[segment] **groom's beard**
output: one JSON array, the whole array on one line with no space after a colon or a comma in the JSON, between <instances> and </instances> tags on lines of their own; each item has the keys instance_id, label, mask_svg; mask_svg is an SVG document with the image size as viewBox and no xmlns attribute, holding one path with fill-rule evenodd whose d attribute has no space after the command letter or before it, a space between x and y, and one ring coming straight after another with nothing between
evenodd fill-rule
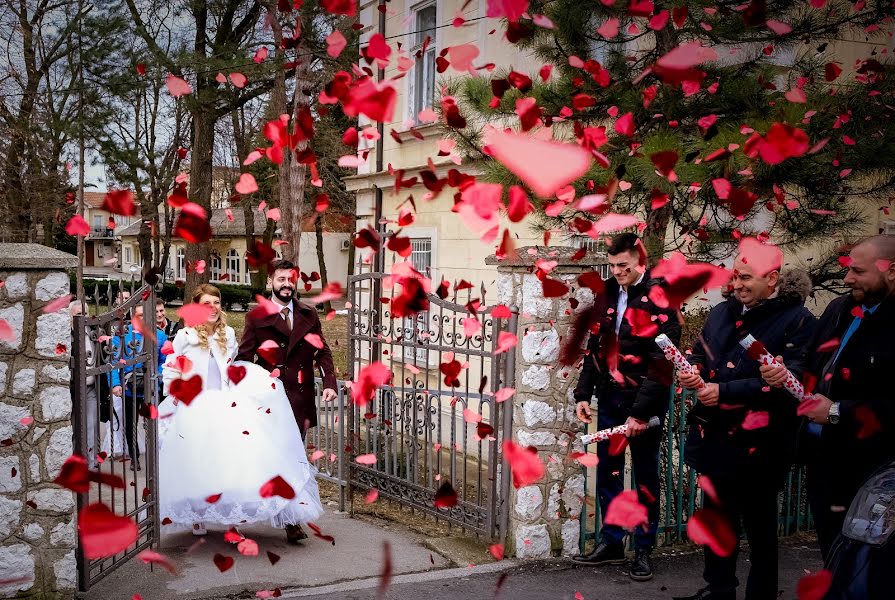
<instances>
[{"instance_id":1,"label":"groom's beard","mask_svg":"<svg viewBox=\"0 0 895 600\"><path fill-rule=\"evenodd\" d=\"M278 289L274 289L273 292L274 296L282 302L285 303L291 302L294 296L294 289L284 286Z\"/></svg>"}]
</instances>

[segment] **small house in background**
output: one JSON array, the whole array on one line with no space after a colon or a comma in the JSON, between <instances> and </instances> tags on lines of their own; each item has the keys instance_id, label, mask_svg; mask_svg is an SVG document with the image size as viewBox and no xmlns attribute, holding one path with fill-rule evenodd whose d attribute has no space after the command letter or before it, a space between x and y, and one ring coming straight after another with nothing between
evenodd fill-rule
<instances>
[{"instance_id":1,"label":"small house in background","mask_svg":"<svg viewBox=\"0 0 895 600\"><path fill-rule=\"evenodd\" d=\"M84 273L86 278L119 278L121 271L121 261L119 232L138 220L138 216L125 216L112 214L102 208L106 192L84 192L84 217L90 228L90 232L84 241Z\"/></svg>"},{"instance_id":2,"label":"small house in background","mask_svg":"<svg viewBox=\"0 0 895 600\"><path fill-rule=\"evenodd\" d=\"M205 266L210 272L212 283L247 286L251 284L249 263L247 257L246 227L243 210L212 209L211 224L213 235L211 240L212 256L211 263ZM354 216L327 212L324 217L323 228L323 253L329 281L347 285L349 248L354 225ZM132 266L135 272L140 272L143 264L138 242L140 222L136 221L117 232L122 250L119 274L130 274ZM301 245L299 269L307 275L320 271L314 222L315 213L306 217L302 224ZM183 281L186 277L185 249L187 242L176 236L172 241L169 259L163 273L166 282ZM266 226L266 219L263 213L254 210L254 230L259 239ZM161 222L159 235L165 235L165 225ZM318 281L313 283L313 289L321 289ZM275 240L280 238L279 226L275 234Z\"/></svg>"}]
</instances>

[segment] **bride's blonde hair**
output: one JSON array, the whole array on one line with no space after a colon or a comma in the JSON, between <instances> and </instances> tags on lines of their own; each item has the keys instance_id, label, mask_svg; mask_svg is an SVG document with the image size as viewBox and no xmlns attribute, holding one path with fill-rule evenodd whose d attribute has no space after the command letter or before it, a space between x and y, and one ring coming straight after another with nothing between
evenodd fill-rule
<instances>
[{"instance_id":1,"label":"bride's blonde hair","mask_svg":"<svg viewBox=\"0 0 895 600\"><path fill-rule=\"evenodd\" d=\"M218 344L222 352L226 353L227 347L226 324L226 315L222 309L218 314L218 318L211 329ZM191 300L194 303L199 303L203 295L210 295L220 299L222 298L220 290L215 286L208 284L200 284L195 290ZM209 349L209 323L204 323L196 327L200 347L204 349Z\"/></svg>"}]
</instances>

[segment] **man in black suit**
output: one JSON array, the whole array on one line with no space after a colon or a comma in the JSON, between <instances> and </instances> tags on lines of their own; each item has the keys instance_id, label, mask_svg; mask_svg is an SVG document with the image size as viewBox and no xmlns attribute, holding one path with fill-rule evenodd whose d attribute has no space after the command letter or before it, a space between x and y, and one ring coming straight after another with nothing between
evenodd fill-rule
<instances>
[{"instance_id":1,"label":"man in black suit","mask_svg":"<svg viewBox=\"0 0 895 600\"><path fill-rule=\"evenodd\" d=\"M615 237L606 252L613 277L607 281L605 293L597 295L588 320L591 333L578 383L574 392L577 416L584 422L591 422L590 400L595 395L598 399L597 414L598 430L626 424L640 502L647 507L648 527L640 527L633 533L635 554L628 573L634 581L647 581L653 576L650 554L656 542L659 514L660 481L659 476L659 453L663 427L649 428L648 423L653 416L663 421L668 409L672 368L653 339L662 332L677 345L682 331L675 311L658 307L649 297L650 290L661 282L652 279L646 265L646 253L638 236L632 233L623 233ZM598 445L597 488L604 521L609 504L623 491L624 452L611 454L608 442ZM623 541L626 532L618 525L604 524L598 544L590 554L572 557L574 563L594 566L626 563Z\"/></svg>"}]
</instances>

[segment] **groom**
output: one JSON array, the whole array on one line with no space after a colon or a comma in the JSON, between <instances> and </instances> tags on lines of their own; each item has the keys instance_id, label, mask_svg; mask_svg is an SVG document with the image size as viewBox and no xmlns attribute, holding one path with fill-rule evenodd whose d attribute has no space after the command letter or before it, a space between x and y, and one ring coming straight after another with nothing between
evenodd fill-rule
<instances>
[{"instance_id":1,"label":"groom","mask_svg":"<svg viewBox=\"0 0 895 600\"><path fill-rule=\"evenodd\" d=\"M297 270L291 261L277 260L270 265L270 276L268 282L272 290L271 300L280 311L269 314L258 314L254 311L248 313L242 338L236 359L256 363L271 372L277 368L303 439L309 428L317 425L314 362L322 372L323 387L322 400L328 403L336 398L336 379L331 351L323 338L321 324L315 309L299 302L295 297ZM296 543L307 537L299 525L290 525L286 527L287 542ZM278 348L273 362L269 362L271 355L267 353L263 356L257 352L258 348L267 341L273 341ZM305 338L310 334L315 334L311 341Z\"/></svg>"}]
</instances>

